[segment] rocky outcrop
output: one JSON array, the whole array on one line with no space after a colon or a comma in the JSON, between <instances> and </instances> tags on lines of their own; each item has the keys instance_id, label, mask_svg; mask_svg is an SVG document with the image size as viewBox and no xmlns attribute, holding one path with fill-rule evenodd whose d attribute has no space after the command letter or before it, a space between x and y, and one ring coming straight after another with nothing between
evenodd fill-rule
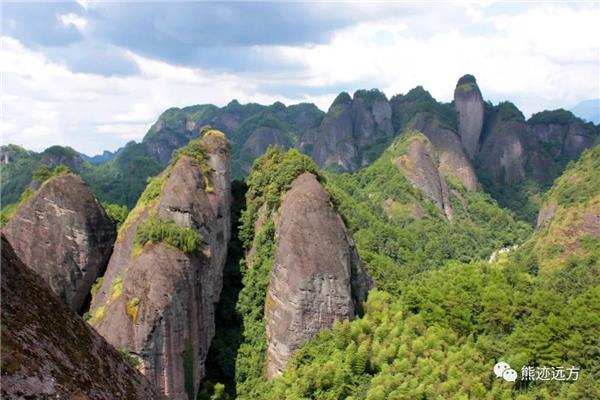
<instances>
[{"instance_id":1,"label":"rocky outcrop","mask_svg":"<svg viewBox=\"0 0 600 400\"><path fill-rule=\"evenodd\" d=\"M367 91L361 89L355 93L352 99L345 91L336 98L319 127L307 131L299 141L299 150L310 156L322 167L349 172L355 171L361 167L367 165L379 154L369 155L369 148L385 143L393 136L392 111L389 103L384 94L376 90Z\"/></svg>"},{"instance_id":2,"label":"rocky outcrop","mask_svg":"<svg viewBox=\"0 0 600 400\"><path fill-rule=\"evenodd\" d=\"M280 130L276 128L266 127L260 127L253 132L243 145L242 152L246 161L242 167L246 171L250 170L252 161L264 154L269 146L275 145L286 149L293 146L293 142Z\"/></svg>"},{"instance_id":3,"label":"rocky outcrop","mask_svg":"<svg viewBox=\"0 0 600 400\"><path fill-rule=\"evenodd\" d=\"M493 116L480 151L479 160L482 175L495 182L502 183L509 183L514 184L522 181L525 177L527 158L527 154L525 142L528 134L528 127L522 119L516 118L507 118L498 113Z\"/></svg>"},{"instance_id":4,"label":"rocky outcrop","mask_svg":"<svg viewBox=\"0 0 600 400\"><path fill-rule=\"evenodd\" d=\"M122 228L101 289L93 299L90 323L114 346L126 348L139 357L143 374L172 400L195 399L200 381L205 373L204 363L215 330L214 315L221 289L223 272L231 225L230 146L222 134L213 130L206 133L202 138L190 143L195 151L183 153L175 163L163 173L160 195L144 203L145 196L132 212L133 216ZM173 222L181 228L197 233L201 239L200 245L187 251L161 241L149 241L141 246L135 234L150 218L156 218L163 223ZM199 158L186 155L197 153L199 146L205 154Z\"/></svg>"},{"instance_id":5,"label":"rocky outcrop","mask_svg":"<svg viewBox=\"0 0 600 400\"><path fill-rule=\"evenodd\" d=\"M444 176L451 176L459 180L467 189L472 191L477 190L478 183L476 174L472 165L466 154L457 134L442 122L437 115L425 112L421 112L414 116L408 126L409 129L414 129L424 134L429 140L434 148L439 160L439 171Z\"/></svg>"},{"instance_id":6,"label":"rocky outcrop","mask_svg":"<svg viewBox=\"0 0 600 400\"><path fill-rule=\"evenodd\" d=\"M406 153L394 161L395 165L406 178L410 182L416 187L423 191L426 196L441 210L450 222L453 218L453 212L450 201L450 197L448 187L446 180L440 171L433 146L429 140L423 135L419 133L414 133L408 140Z\"/></svg>"},{"instance_id":7,"label":"rocky outcrop","mask_svg":"<svg viewBox=\"0 0 600 400\"><path fill-rule=\"evenodd\" d=\"M79 311L82 307L93 283L105 270L116 235L115 227L88 187L79 176L66 174L49 179L24 205L19 208L4 227L3 231L21 259L42 277L51 289L74 311Z\"/></svg>"},{"instance_id":8,"label":"rocky outcrop","mask_svg":"<svg viewBox=\"0 0 600 400\"><path fill-rule=\"evenodd\" d=\"M549 152L554 159L565 158L570 160L575 159L586 149L592 146L594 138L593 136L580 120L573 118L572 122L564 123L553 122L547 123L531 123L531 130Z\"/></svg>"},{"instance_id":9,"label":"rocky outcrop","mask_svg":"<svg viewBox=\"0 0 600 400\"><path fill-rule=\"evenodd\" d=\"M1 309L2 327L2 374L1 397L8 399L110 399L134 400L141 399L162 399L160 393L111 346L53 294L38 275L21 262L2 233Z\"/></svg>"},{"instance_id":10,"label":"rocky outcrop","mask_svg":"<svg viewBox=\"0 0 600 400\"><path fill-rule=\"evenodd\" d=\"M472 75L465 75L459 79L454 94L454 102L456 111L458 115L458 128L461 141L467 153L471 160L475 159L479 151L479 141L483 127L484 117L484 102L480 91L475 79Z\"/></svg>"},{"instance_id":11,"label":"rocky outcrop","mask_svg":"<svg viewBox=\"0 0 600 400\"><path fill-rule=\"evenodd\" d=\"M341 218L331 206L329 196L312 173L304 173L294 180L282 203L280 215L276 230L277 239L274 260L265 305L266 334L268 342L266 375L271 378L281 372L294 352L301 344L314 337L323 329L333 326L334 321L354 318L356 306L365 299L371 283L359 259Z\"/></svg>"}]
</instances>

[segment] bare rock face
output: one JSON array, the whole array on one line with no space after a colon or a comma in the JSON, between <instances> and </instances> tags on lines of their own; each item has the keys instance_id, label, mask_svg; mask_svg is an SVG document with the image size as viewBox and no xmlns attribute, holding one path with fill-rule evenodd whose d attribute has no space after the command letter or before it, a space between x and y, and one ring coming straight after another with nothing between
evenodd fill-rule
<instances>
[{"instance_id":1,"label":"bare rock face","mask_svg":"<svg viewBox=\"0 0 600 400\"><path fill-rule=\"evenodd\" d=\"M282 372L293 353L301 344L317 335L321 330L332 326L334 321L354 318L356 306L365 298L371 283L359 259L341 218L332 207L328 195L313 174L305 173L294 180L282 204L280 218L277 227L277 241L273 266L265 304L266 333L268 342L266 376L271 377Z\"/></svg>"},{"instance_id":2,"label":"bare rock face","mask_svg":"<svg viewBox=\"0 0 600 400\"><path fill-rule=\"evenodd\" d=\"M458 179L467 189L472 191L477 190L478 183L476 174L470 160L465 153L464 149L457 134L442 124L437 116L425 112L417 114L408 126L424 134L430 141L438 155L439 161L439 171L444 176L452 176Z\"/></svg>"},{"instance_id":3,"label":"bare rock face","mask_svg":"<svg viewBox=\"0 0 600 400\"><path fill-rule=\"evenodd\" d=\"M553 123L547 124L533 124L531 130L547 148L553 158L563 157L569 159L576 159L586 149L592 146L593 139L583 126L580 121L575 120L566 124Z\"/></svg>"},{"instance_id":4,"label":"bare rock face","mask_svg":"<svg viewBox=\"0 0 600 400\"><path fill-rule=\"evenodd\" d=\"M215 331L214 314L222 286L222 279L231 224L230 147L225 139L209 133L203 137L202 142L207 152L208 176L204 175L197 160L183 155L169 171L158 198L149 204L133 211L138 216L120 234L101 289L93 299L91 324L114 346L125 348L140 358L142 373L171 400L195 399L200 381L205 373L204 362ZM188 253L161 242L149 242L136 250L135 237L138 227L151 215L156 215L161 221L172 221L181 227L193 229L201 235L202 243L199 250Z\"/></svg>"},{"instance_id":5,"label":"bare rock face","mask_svg":"<svg viewBox=\"0 0 600 400\"><path fill-rule=\"evenodd\" d=\"M266 127L260 127L255 130L244 144L241 152L249 156L247 162L241 167L246 171L250 170L252 161L265 153L269 146L276 145L285 148L289 148L293 146L292 141L280 130L276 128Z\"/></svg>"},{"instance_id":6,"label":"bare rock face","mask_svg":"<svg viewBox=\"0 0 600 400\"><path fill-rule=\"evenodd\" d=\"M450 222L453 218L453 211L451 205L447 182L439 169L433 146L429 140L423 135L417 134L410 139L407 153L395 161L395 165L412 184L423 191L428 198L432 200L437 207L441 210Z\"/></svg>"},{"instance_id":7,"label":"bare rock face","mask_svg":"<svg viewBox=\"0 0 600 400\"><path fill-rule=\"evenodd\" d=\"M472 75L465 75L459 79L454 94L455 107L458 117L459 136L466 151L471 160L475 159L479 150L479 141L482 131L484 119L484 102L482 96L475 79Z\"/></svg>"},{"instance_id":8,"label":"bare rock face","mask_svg":"<svg viewBox=\"0 0 600 400\"><path fill-rule=\"evenodd\" d=\"M384 94L376 90L367 91L363 90L355 92L353 99L345 91L339 95L331 106L319 127L308 130L301 138L298 147L304 153L310 156L322 167L349 172L355 171L373 161L363 152L370 147L381 143L392 137L394 132L392 124L392 111L389 103Z\"/></svg>"},{"instance_id":9,"label":"bare rock face","mask_svg":"<svg viewBox=\"0 0 600 400\"><path fill-rule=\"evenodd\" d=\"M527 154L525 141L528 134L528 128L524 121L516 119L504 119L497 116L493 120L482 146L479 157L482 175L497 182L512 183L517 183L521 181L525 178L525 169L527 162Z\"/></svg>"},{"instance_id":10,"label":"bare rock face","mask_svg":"<svg viewBox=\"0 0 600 400\"><path fill-rule=\"evenodd\" d=\"M79 176L67 174L52 178L43 184L33 197L16 212L3 229L4 234L12 244L18 256L37 273L60 298L74 311L79 311L83 305L93 283L105 270L116 235L115 227L88 187Z\"/></svg>"},{"instance_id":11,"label":"bare rock face","mask_svg":"<svg viewBox=\"0 0 600 400\"><path fill-rule=\"evenodd\" d=\"M56 297L37 274L22 263L2 233L2 271L1 276L2 306L1 310L2 324L2 384L0 392L2 398L19 400L32 399L125 399L130 400L163 398L156 389L111 346L71 310Z\"/></svg>"}]
</instances>

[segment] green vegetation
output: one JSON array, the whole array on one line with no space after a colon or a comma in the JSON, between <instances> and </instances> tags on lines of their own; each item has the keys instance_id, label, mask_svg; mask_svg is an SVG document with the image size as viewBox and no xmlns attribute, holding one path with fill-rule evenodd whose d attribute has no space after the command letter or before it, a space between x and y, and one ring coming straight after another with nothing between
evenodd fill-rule
<instances>
[{"instance_id":1,"label":"green vegetation","mask_svg":"<svg viewBox=\"0 0 600 400\"><path fill-rule=\"evenodd\" d=\"M147 242L159 243L160 242L165 243L179 249L185 253L192 253L199 250L202 240L198 232L191 228L183 228L175 222L171 221L162 220L155 216L150 216L140 224L137 229L135 239L135 244L143 247Z\"/></svg>"},{"instance_id":2,"label":"green vegetation","mask_svg":"<svg viewBox=\"0 0 600 400\"><path fill-rule=\"evenodd\" d=\"M51 170L44 164L40 164L33 172L32 177L32 181L37 183L41 185L48 180L54 177L69 173L71 172L69 168L64 165L60 165Z\"/></svg>"},{"instance_id":3,"label":"green vegetation","mask_svg":"<svg viewBox=\"0 0 600 400\"><path fill-rule=\"evenodd\" d=\"M129 209L124 205L113 204L106 202L102 202L101 204L108 216L116 225L118 229L126 220L129 213Z\"/></svg>"},{"instance_id":4,"label":"green vegetation","mask_svg":"<svg viewBox=\"0 0 600 400\"><path fill-rule=\"evenodd\" d=\"M254 226L258 212L264 204L269 211L277 209L281 201L281 197L289 188L293 180L304 172L310 172L316 175L319 180L324 181L317 165L308 157L293 149L286 151L276 147L270 147L265 154L255 161L252 172L246 180L248 186L246 210L242 213L240 236L245 248L249 248L255 233Z\"/></svg>"},{"instance_id":5,"label":"green vegetation","mask_svg":"<svg viewBox=\"0 0 600 400\"><path fill-rule=\"evenodd\" d=\"M528 120L528 124L532 125L539 124L552 124L567 125L578 120L571 112L563 109L555 109L557 110L545 111L539 112L532 115L530 119Z\"/></svg>"},{"instance_id":6,"label":"green vegetation","mask_svg":"<svg viewBox=\"0 0 600 400\"><path fill-rule=\"evenodd\" d=\"M16 203L8 205L4 207L0 210L0 227L4 226L20 207L24 205L33 195L35 192L31 189L27 188L21 195L19 199Z\"/></svg>"},{"instance_id":7,"label":"green vegetation","mask_svg":"<svg viewBox=\"0 0 600 400\"><path fill-rule=\"evenodd\" d=\"M451 191L451 204L455 214L453 223L448 223L437 208L397 170L393 162L406 152L410 141L421 135L409 132L399 138L374 164L354 174L327 175L327 188L334 204L341 213L354 237L360 255L379 288L395 293L400 292L406 278L416 273L441 266L448 260L458 260L465 262L487 258L492 251L524 240L531 230L526 224L514 220L509 213L499 208L489 196L481 192L470 192L453 180L448 180ZM414 210L422 210L422 216Z\"/></svg>"},{"instance_id":8,"label":"green vegetation","mask_svg":"<svg viewBox=\"0 0 600 400\"><path fill-rule=\"evenodd\" d=\"M509 120L514 119L520 121L525 121L524 117L521 111L512 103L508 101L504 101L499 103L495 108L495 112L498 117L503 120Z\"/></svg>"},{"instance_id":9,"label":"green vegetation","mask_svg":"<svg viewBox=\"0 0 600 400\"><path fill-rule=\"evenodd\" d=\"M184 373L184 384L186 393L189 400L194 400L194 395L195 391L194 384L194 351L191 339L187 338L185 341L185 347L182 358Z\"/></svg>"},{"instance_id":10,"label":"green vegetation","mask_svg":"<svg viewBox=\"0 0 600 400\"><path fill-rule=\"evenodd\" d=\"M140 195L144 191L148 178L157 175L163 168L157 161L148 155L145 145L140 143L130 142L122 149L118 153L114 159L105 163L97 165L86 163L80 172L82 177L101 201L116 204L124 205L130 208L134 207Z\"/></svg>"},{"instance_id":11,"label":"green vegetation","mask_svg":"<svg viewBox=\"0 0 600 400\"><path fill-rule=\"evenodd\" d=\"M414 279L411 289L398 296L379 291L371 292L365 307L366 312L363 318L336 324L333 329L322 332L318 338L298 351L285 374L263 389L262 399L302 398L323 399L393 399L448 398L508 399L598 398L597 382L600 364L596 357L585 356L593 353L595 346L593 338L600 327L600 290L581 281L587 288L577 295L564 297L552 290L549 284L559 282L559 276L537 278L525 272L517 265L504 270L482 263L454 264L422 274ZM579 366L582 371L578 382L518 382L510 384L494 377L492 371L494 364L502 359L520 373L523 366Z\"/></svg>"},{"instance_id":12,"label":"green vegetation","mask_svg":"<svg viewBox=\"0 0 600 400\"><path fill-rule=\"evenodd\" d=\"M272 218L267 217L266 221L258 231L254 231L259 211L267 216L278 210L282 196L286 193L294 179L305 172L314 173L319 179L323 180L316 165L311 159L295 150L285 151L274 146L255 162L251 174L247 177L248 190L246 194L246 208L242 213L239 237L247 251L252 247L252 253L242 264L243 277L242 282L243 286L236 307L237 313L243 317L243 339L238 351L235 369L235 380L237 384L237 394L243 398L260 398L261 385L264 381L263 372L264 361L267 348L263 315L265 296L272 264L275 241L275 228Z\"/></svg>"},{"instance_id":13,"label":"green vegetation","mask_svg":"<svg viewBox=\"0 0 600 400\"><path fill-rule=\"evenodd\" d=\"M117 348L118 351L127 362L135 368L139 368L141 364L141 362L138 356L137 356L131 352L125 347L121 347Z\"/></svg>"},{"instance_id":14,"label":"green vegetation","mask_svg":"<svg viewBox=\"0 0 600 400\"><path fill-rule=\"evenodd\" d=\"M331 106L332 107L339 105L346 104L351 104L352 100L351 96L346 92L341 92L334 100Z\"/></svg>"},{"instance_id":15,"label":"green vegetation","mask_svg":"<svg viewBox=\"0 0 600 400\"><path fill-rule=\"evenodd\" d=\"M5 225L14 214L32 197L35 192L32 188L28 187L21 194L17 202L4 206L0 211L0 227ZM43 184L51 178L65 174L70 173L69 168L63 165L60 165L51 170L44 164L40 164L32 174L32 180L39 185Z\"/></svg>"}]
</instances>

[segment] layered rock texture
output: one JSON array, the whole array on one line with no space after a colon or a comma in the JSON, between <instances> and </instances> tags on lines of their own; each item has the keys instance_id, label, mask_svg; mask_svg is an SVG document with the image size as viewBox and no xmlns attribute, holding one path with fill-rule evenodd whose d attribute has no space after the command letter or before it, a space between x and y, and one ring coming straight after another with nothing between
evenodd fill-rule
<instances>
[{"instance_id":1,"label":"layered rock texture","mask_svg":"<svg viewBox=\"0 0 600 400\"><path fill-rule=\"evenodd\" d=\"M149 186L121 230L102 285L93 298L90 323L114 346L127 349L139 358L143 374L170 399L195 399L200 381L204 375L204 362L215 330L214 315L222 286L222 277L231 227L230 146L222 133L210 129L202 138L191 142L173 161L171 166ZM175 232L163 237L151 234L148 241L139 240L152 224L160 226L155 232Z\"/></svg>"},{"instance_id":2,"label":"layered rock texture","mask_svg":"<svg viewBox=\"0 0 600 400\"><path fill-rule=\"evenodd\" d=\"M52 178L45 182L33 196L17 210L2 230L12 244L18 256L29 266L36 271L61 300L76 312L81 309L95 280L104 273L116 235L115 227L88 187L79 176L66 174Z\"/></svg>"},{"instance_id":3,"label":"layered rock texture","mask_svg":"<svg viewBox=\"0 0 600 400\"><path fill-rule=\"evenodd\" d=\"M355 93L352 99L345 91L337 97L318 127L307 131L300 140L299 149L304 153L310 156L322 167L343 171L355 171L361 167L370 164L378 155L377 148L383 149L394 133L392 122L392 111L389 103L384 94L376 90L360 90Z\"/></svg>"},{"instance_id":4,"label":"layered rock texture","mask_svg":"<svg viewBox=\"0 0 600 400\"><path fill-rule=\"evenodd\" d=\"M265 316L268 345L266 373L269 378L283 371L289 359L300 345L314 337L323 329L331 327L335 321L354 318L356 308L365 298L371 284L341 218L332 207L328 195L312 173L304 173L294 180L282 203L277 227L275 256L265 303Z\"/></svg>"},{"instance_id":5,"label":"layered rock texture","mask_svg":"<svg viewBox=\"0 0 600 400\"><path fill-rule=\"evenodd\" d=\"M10 244L2 233L1 252L2 261L1 286L2 306L1 310L2 324L2 374L1 397L7 399L120 399L134 400L143 399L163 399L162 395L110 345L52 293L42 280L17 257Z\"/></svg>"},{"instance_id":6,"label":"layered rock texture","mask_svg":"<svg viewBox=\"0 0 600 400\"><path fill-rule=\"evenodd\" d=\"M462 143L467 153L471 160L475 159L479 151L479 141L482 131L484 119L484 102L475 78L471 75L465 75L459 79L454 94L454 103L458 118L458 124L459 134Z\"/></svg>"},{"instance_id":7,"label":"layered rock texture","mask_svg":"<svg viewBox=\"0 0 600 400\"><path fill-rule=\"evenodd\" d=\"M453 214L447 182L441 171L433 146L427 137L415 131L407 141L407 149L405 154L397 159L394 163L407 179L410 182L416 187L422 190L427 197L441 210L449 221L453 219Z\"/></svg>"}]
</instances>

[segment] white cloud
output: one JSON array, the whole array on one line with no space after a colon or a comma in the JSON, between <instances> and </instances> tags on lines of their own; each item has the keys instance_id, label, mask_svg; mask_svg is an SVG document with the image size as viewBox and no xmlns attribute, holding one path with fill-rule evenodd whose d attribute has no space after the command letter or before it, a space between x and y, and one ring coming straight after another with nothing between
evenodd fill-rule
<instances>
[{"instance_id":1,"label":"white cloud","mask_svg":"<svg viewBox=\"0 0 600 400\"><path fill-rule=\"evenodd\" d=\"M471 5L460 26L477 24L483 32L478 35L468 35L452 24L440 26L431 35L424 37L413 33L419 29L420 18L391 20L365 23L338 32L330 43L311 47L281 47L276 50L291 62L305 64L308 74L304 81L311 86L350 84L354 81L384 83L382 88L390 96L421 84L440 100L450 101L456 81L463 73L472 73L476 76L485 97L497 100L506 99L513 100L528 114L545 108L570 107L581 99L600 97L600 45L597 39L600 35L600 9L596 8L573 9L554 4L534 9L524 9L521 14L514 16L486 16L482 8ZM388 43L375 40L377 36L386 34L389 39Z\"/></svg>"},{"instance_id":2,"label":"white cloud","mask_svg":"<svg viewBox=\"0 0 600 400\"><path fill-rule=\"evenodd\" d=\"M64 14L58 17L61 22L64 26L72 26L76 27L79 31L83 31L86 27L88 23L86 19L76 14L72 13Z\"/></svg>"},{"instance_id":3,"label":"white cloud","mask_svg":"<svg viewBox=\"0 0 600 400\"><path fill-rule=\"evenodd\" d=\"M141 71L139 75L124 77L108 77L92 74L74 73L64 66L50 61L41 53L28 49L12 38L2 37L2 48L0 52L0 70L3 76L3 100L2 142L18 144L32 150L40 151L53 144L68 145L87 154L96 154L105 149L113 150L131 140L140 140L162 111L170 107L182 107L195 104L209 103L224 105L236 97L241 102L255 102L270 104L280 99L288 103L299 101L260 93L256 83L233 75L221 73L208 73L194 69L174 66L128 53Z\"/></svg>"},{"instance_id":4,"label":"white cloud","mask_svg":"<svg viewBox=\"0 0 600 400\"><path fill-rule=\"evenodd\" d=\"M569 8L560 3L512 10L510 15L492 14L486 5L468 3L460 9L427 5L428 9L398 17L386 17L375 22L361 23L336 32L328 44L299 46L265 46L256 48L265 58L285 60L281 70L267 74L248 72L234 74L176 66L126 51L126 56L137 65L140 74L128 76L105 76L72 72L66 66L52 61L42 52L28 49L15 39L3 37L0 53L0 69L3 75L3 119L0 124L3 143L16 143L35 150L41 150L53 144L69 145L88 154L98 153L105 149L113 150L132 139L139 140L162 111L170 107L206 103L224 105L235 98L242 102L274 103L277 99L287 104L303 101L313 102L326 111L339 89L350 91L360 88L380 87L389 96L407 91L418 84L422 85L439 100L450 101L456 81L463 73L474 73L485 97L497 101L507 99L514 101L527 114L547 108L571 107L580 100L600 97L600 23L600 9L596 7ZM61 15L61 22L85 31L86 21L74 14ZM292 99L273 93L284 87L307 88L303 94L300 88ZM322 87L337 88L323 92Z\"/></svg>"}]
</instances>

